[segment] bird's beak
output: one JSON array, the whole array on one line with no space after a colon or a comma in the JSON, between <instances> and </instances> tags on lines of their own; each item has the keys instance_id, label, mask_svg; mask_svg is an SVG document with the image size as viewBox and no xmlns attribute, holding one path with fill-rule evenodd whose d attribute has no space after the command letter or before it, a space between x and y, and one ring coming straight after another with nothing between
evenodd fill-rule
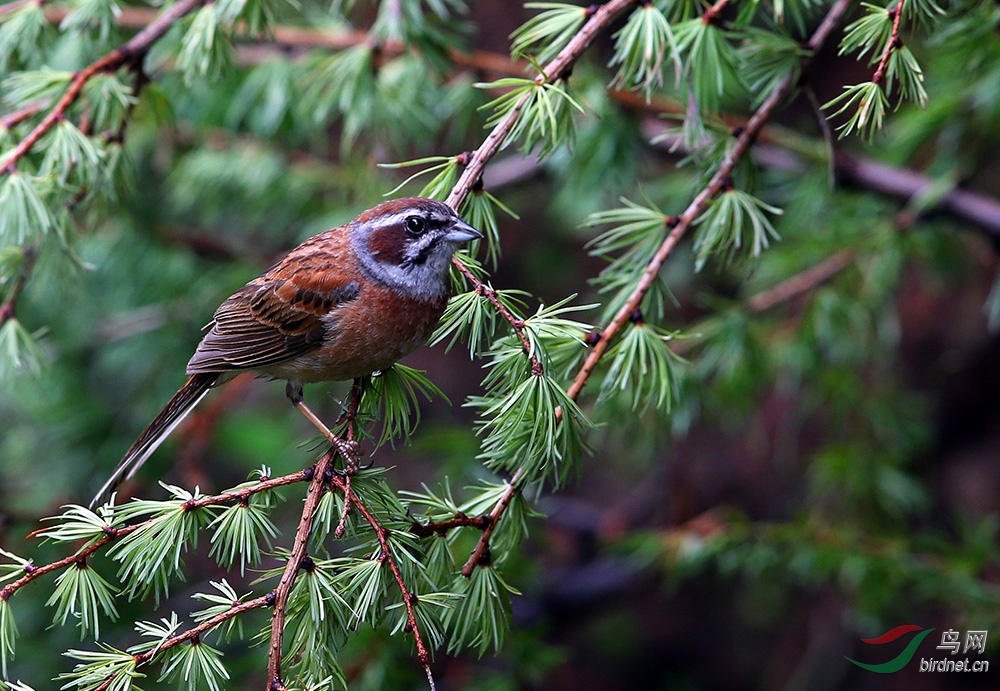
<instances>
[{"instance_id":1,"label":"bird's beak","mask_svg":"<svg viewBox=\"0 0 1000 691\"><path fill-rule=\"evenodd\" d=\"M476 239L480 239L484 237L483 233L469 225L460 219L455 219L444 237L445 241L458 244Z\"/></svg>"}]
</instances>

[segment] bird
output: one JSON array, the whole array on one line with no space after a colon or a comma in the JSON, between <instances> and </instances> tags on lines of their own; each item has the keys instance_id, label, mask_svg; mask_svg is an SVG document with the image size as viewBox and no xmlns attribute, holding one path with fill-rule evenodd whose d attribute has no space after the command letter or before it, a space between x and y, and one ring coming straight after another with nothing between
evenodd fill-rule
<instances>
[{"instance_id":1,"label":"bird","mask_svg":"<svg viewBox=\"0 0 1000 691\"><path fill-rule=\"evenodd\" d=\"M247 371L286 382L286 394L293 405L313 423L345 457L357 450L331 432L303 401L303 383L358 379L386 369L424 343L438 323L449 299L449 265L460 244L484 237L445 203L419 196L386 201L366 211L347 224L310 237L258 277L235 292L218 307L186 368L187 380L137 438L92 501L91 508L103 502L124 479L129 479L210 390Z\"/></svg>"}]
</instances>

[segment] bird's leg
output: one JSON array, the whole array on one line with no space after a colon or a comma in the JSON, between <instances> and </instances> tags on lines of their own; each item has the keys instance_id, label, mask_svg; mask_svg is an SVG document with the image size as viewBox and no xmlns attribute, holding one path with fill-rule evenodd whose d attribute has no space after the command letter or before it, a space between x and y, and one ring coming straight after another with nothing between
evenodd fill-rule
<instances>
[{"instance_id":1,"label":"bird's leg","mask_svg":"<svg viewBox=\"0 0 1000 691\"><path fill-rule=\"evenodd\" d=\"M304 402L302 386L301 382L289 380L286 386L286 394L290 401L328 440L344 458L348 469L357 468L361 452L360 446L356 441L343 439L334 434Z\"/></svg>"}]
</instances>

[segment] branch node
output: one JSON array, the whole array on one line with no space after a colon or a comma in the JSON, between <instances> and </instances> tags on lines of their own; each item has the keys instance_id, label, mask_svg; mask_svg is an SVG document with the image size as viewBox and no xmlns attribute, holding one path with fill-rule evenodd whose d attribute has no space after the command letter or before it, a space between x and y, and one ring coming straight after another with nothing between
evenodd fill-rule
<instances>
[{"instance_id":1,"label":"branch node","mask_svg":"<svg viewBox=\"0 0 1000 691\"><path fill-rule=\"evenodd\" d=\"M311 574L316 570L316 565L310 556L306 555L301 560L299 568L304 571Z\"/></svg>"},{"instance_id":2,"label":"branch node","mask_svg":"<svg viewBox=\"0 0 1000 691\"><path fill-rule=\"evenodd\" d=\"M587 333L584 339L588 347L594 347L602 338L602 332L598 330Z\"/></svg>"},{"instance_id":3,"label":"branch node","mask_svg":"<svg viewBox=\"0 0 1000 691\"><path fill-rule=\"evenodd\" d=\"M680 220L679 216L673 215L668 215L664 217L664 225L668 228L674 228L679 224Z\"/></svg>"}]
</instances>

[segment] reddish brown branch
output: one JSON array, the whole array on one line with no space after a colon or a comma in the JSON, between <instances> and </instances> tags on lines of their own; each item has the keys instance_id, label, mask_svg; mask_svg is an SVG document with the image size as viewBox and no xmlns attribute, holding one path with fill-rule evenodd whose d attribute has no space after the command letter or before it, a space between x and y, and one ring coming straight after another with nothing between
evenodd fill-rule
<instances>
[{"instance_id":1,"label":"reddish brown branch","mask_svg":"<svg viewBox=\"0 0 1000 691\"><path fill-rule=\"evenodd\" d=\"M199 6L207 0L178 0L127 42L74 75L66 91L46 117L0 162L0 175L13 173L16 169L17 164L46 133L65 116L68 110L77 99L88 81L98 74L113 71L128 63L141 60L151 46L171 28L175 22Z\"/></svg>"},{"instance_id":2,"label":"reddish brown branch","mask_svg":"<svg viewBox=\"0 0 1000 691\"><path fill-rule=\"evenodd\" d=\"M274 602L275 592L273 591L254 599L234 604L231 608L179 634L170 637L155 649L134 656L137 665L146 663L164 651L186 641L192 640L215 627L245 612L270 606Z\"/></svg>"},{"instance_id":3,"label":"reddish brown branch","mask_svg":"<svg viewBox=\"0 0 1000 691\"><path fill-rule=\"evenodd\" d=\"M903 45L899 35L901 20L905 4L905 0L899 0L895 8L889 11L892 17L893 22L890 37L884 50L880 60L871 80L873 84L879 84L883 81L891 55Z\"/></svg>"},{"instance_id":4,"label":"reddish brown branch","mask_svg":"<svg viewBox=\"0 0 1000 691\"><path fill-rule=\"evenodd\" d=\"M518 482L523 474L523 468L519 468L511 478L505 490L489 515L489 523L483 531L476 546L463 566L461 572L466 578L471 577L473 571L477 565L486 565L489 546L489 542L502 516L519 490Z\"/></svg>"},{"instance_id":5,"label":"reddish brown branch","mask_svg":"<svg viewBox=\"0 0 1000 691\"><path fill-rule=\"evenodd\" d=\"M411 524L410 532L419 537L426 537L432 535L442 536L452 529L464 527L473 527L484 531L492 522L489 514L477 516L469 516L460 512L452 518L434 522L422 523L415 521Z\"/></svg>"},{"instance_id":6,"label":"reddish brown branch","mask_svg":"<svg viewBox=\"0 0 1000 691\"><path fill-rule=\"evenodd\" d=\"M598 33L603 29L622 11L630 5L634 4L637 0L612 0L597 8L572 39L535 79L536 84L552 83L562 78L591 43ZM527 93L514 105L510 111L491 131L479 148L471 155L461 176L445 202L455 208L459 208L469 193L479 181L486 165L500 149L515 126L523 108L531 97L531 93Z\"/></svg>"},{"instance_id":7,"label":"reddish brown branch","mask_svg":"<svg viewBox=\"0 0 1000 691\"><path fill-rule=\"evenodd\" d=\"M6 601L21 587L46 574L74 564L80 559L84 559L109 543L141 528L156 519L151 519L119 528L106 527L105 536L64 558L39 567L32 566L23 576L0 589L0 600ZM232 490L216 495L202 497L185 502L185 509L191 510L229 501L247 501L252 495L282 486L307 480L313 477L313 468L308 468L299 472L277 478L265 479L243 488Z\"/></svg>"},{"instance_id":8,"label":"reddish brown branch","mask_svg":"<svg viewBox=\"0 0 1000 691\"><path fill-rule=\"evenodd\" d=\"M9 129L17 125L42 110L43 103L34 103L0 117L0 128Z\"/></svg>"},{"instance_id":9,"label":"reddish brown branch","mask_svg":"<svg viewBox=\"0 0 1000 691\"><path fill-rule=\"evenodd\" d=\"M433 689L434 687L433 678L430 672L430 653L424 642L415 614L414 607L418 600L417 595L409 590L406 584L388 541L389 530L381 525L370 509L361 501L357 494L351 491L346 477L334 474L330 483L335 486L344 494L345 502L349 501L372 527L380 546L382 561L388 565L400 591L407 616L408 628L414 637L418 658L426 673Z\"/></svg>"},{"instance_id":10,"label":"reddish brown branch","mask_svg":"<svg viewBox=\"0 0 1000 691\"><path fill-rule=\"evenodd\" d=\"M717 0L711 7L702 14L701 20L706 25L710 25L716 22L724 9L729 4L730 0Z\"/></svg>"},{"instance_id":11,"label":"reddish brown branch","mask_svg":"<svg viewBox=\"0 0 1000 691\"><path fill-rule=\"evenodd\" d=\"M532 96L527 92L491 131L479 148L466 157L465 169L445 202L457 210L472 189L480 183L482 173L486 165L500 149L513 129L524 107ZM536 84L552 83L564 77L575 62L591 43L597 34L604 28L622 11L637 0L611 0L589 14L589 18L569 42L535 79ZM511 326L521 342L523 350L531 359L533 374L542 374L542 365L531 351L530 343L523 329L523 323L501 304L495 291L479 281L459 259L453 258L453 263L470 282L476 291L485 296Z\"/></svg>"},{"instance_id":12,"label":"reddish brown branch","mask_svg":"<svg viewBox=\"0 0 1000 691\"><path fill-rule=\"evenodd\" d=\"M337 452L335 448L331 448L313 468L311 483L303 507L300 521L295 535L293 548L274 595L274 608L272 614L267 681L267 690L274 691L284 688L281 674L283 633L287 611L288 598L306 553L316 510L319 504L326 481L327 470L331 467Z\"/></svg>"}]
</instances>

